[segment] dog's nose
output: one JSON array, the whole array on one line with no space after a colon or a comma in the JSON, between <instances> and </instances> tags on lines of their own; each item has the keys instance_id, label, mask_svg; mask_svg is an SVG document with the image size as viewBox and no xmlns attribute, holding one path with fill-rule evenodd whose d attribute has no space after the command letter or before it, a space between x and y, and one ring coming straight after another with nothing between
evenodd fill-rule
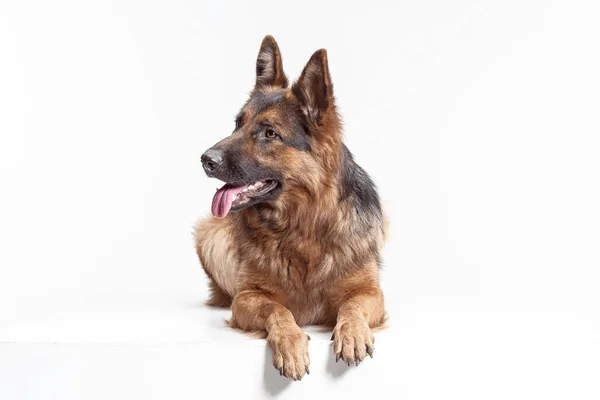
<instances>
[{"instance_id":1,"label":"dog's nose","mask_svg":"<svg viewBox=\"0 0 600 400\"><path fill-rule=\"evenodd\" d=\"M216 169L222 164L223 160L223 151L215 149L208 149L201 157L203 168L208 172L212 172Z\"/></svg>"}]
</instances>

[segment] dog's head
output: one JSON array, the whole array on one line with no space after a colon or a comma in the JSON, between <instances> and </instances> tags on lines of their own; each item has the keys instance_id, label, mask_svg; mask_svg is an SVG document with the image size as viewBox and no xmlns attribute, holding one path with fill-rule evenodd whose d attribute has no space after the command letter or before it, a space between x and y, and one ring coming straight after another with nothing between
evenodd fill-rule
<instances>
[{"instance_id":1,"label":"dog's head","mask_svg":"<svg viewBox=\"0 0 600 400\"><path fill-rule=\"evenodd\" d=\"M212 204L212 212L215 217L223 218L231 211L238 211L251 206L273 202L288 195L314 194L322 183L323 173L339 161L330 153L340 153L332 148L340 141L340 123L335 110L332 87L325 50L316 51L308 62L299 78L290 88L283 69L281 53L273 37L267 36L262 42L256 65L256 83L249 99L236 116L234 132L206 151L201 158L203 167L207 175L225 182L224 186L216 191Z\"/></svg>"}]
</instances>

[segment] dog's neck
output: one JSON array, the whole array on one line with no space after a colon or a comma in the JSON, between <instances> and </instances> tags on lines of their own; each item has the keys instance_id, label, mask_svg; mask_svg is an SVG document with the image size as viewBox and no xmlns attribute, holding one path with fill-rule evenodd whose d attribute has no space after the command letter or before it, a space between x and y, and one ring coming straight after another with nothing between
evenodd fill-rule
<instances>
[{"instance_id":1,"label":"dog's neck","mask_svg":"<svg viewBox=\"0 0 600 400\"><path fill-rule=\"evenodd\" d=\"M296 191L289 193L283 193L278 200L270 204L263 204L243 210L239 213L240 222L244 224L247 228L257 233L264 231L264 234L286 233L302 237L305 240L323 240L323 235L327 235L330 227L339 223L340 214L339 191L337 187L322 187L316 195L307 191Z\"/></svg>"}]
</instances>

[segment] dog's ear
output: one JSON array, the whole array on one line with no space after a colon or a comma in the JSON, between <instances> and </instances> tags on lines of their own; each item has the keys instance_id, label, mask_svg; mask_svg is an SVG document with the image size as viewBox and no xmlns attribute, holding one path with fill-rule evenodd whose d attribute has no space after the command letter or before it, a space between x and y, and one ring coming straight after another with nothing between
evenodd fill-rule
<instances>
[{"instance_id":1,"label":"dog's ear","mask_svg":"<svg viewBox=\"0 0 600 400\"><path fill-rule=\"evenodd\" d=\"M283 69L281 53L275 39L269 35L263 39L258 56L256 64L256 87L267 86L278 86L284 88L288 87L288 81Z\"/></svg>"},{"instance_id":2,"label":"dog's ear","mask_svg":"<svg viewBox=\"0 0 600 400\"><path fill-rule=\"evenodd\" d=\"M326 49L322 49L315 52L309 60L297 82L291 87L294 94L302 103L308 116L318 122L327 109L333 105L333 87L328 67L327 56Z\"/></svg>"}]
</instances>

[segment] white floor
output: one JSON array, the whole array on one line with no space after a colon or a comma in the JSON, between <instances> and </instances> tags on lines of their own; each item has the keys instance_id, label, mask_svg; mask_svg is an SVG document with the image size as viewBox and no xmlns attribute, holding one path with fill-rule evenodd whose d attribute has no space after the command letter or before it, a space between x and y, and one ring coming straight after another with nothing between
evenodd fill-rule
<instances>
[{"instance_id":1,"label":"white floor","mask_svg":"<svg viewBox=\"0 0 600 400\"><path fill-rule=\"evenodd\" d=\"M224 327L223 321L230 311L209 309L201 304L201 295L164 293L122 294L109 293L81 296L74 302L68 298L45 299L26 313L22 311L0 324L0 399L120 399L305 398L308 393L318 393L320 399L345 393L348 398L368 398L375 392L386 395L380 398L409 398L507 399L557 398L596 399L600 397L600 346L591 326L574 321L560 320L559 315L493 314L463 313L426 311L427 305L409 305L394 312L387 330L377 333L375 356L355 368L334 361L329 333L315 327L306 328L313 338L310 343L311 373L300 382L291 382L280 376L271 366L270 354L263 340L253 339Z\"/></svg>"}]
</instances>

